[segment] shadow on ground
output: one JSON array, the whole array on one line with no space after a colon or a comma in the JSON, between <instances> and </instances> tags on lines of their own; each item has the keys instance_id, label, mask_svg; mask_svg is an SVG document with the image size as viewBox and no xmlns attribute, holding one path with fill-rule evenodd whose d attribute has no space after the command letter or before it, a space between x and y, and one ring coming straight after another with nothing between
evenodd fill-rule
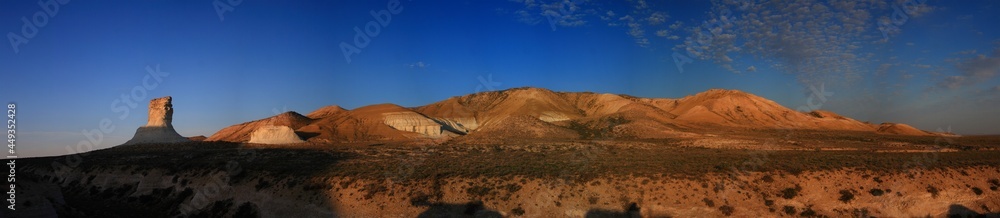
<instances>
[{"instance_id":1,"label":"shadow on ground","mask_svg":"<svg viewBox=\"0 0 1000 218\"><path fill-rule=\"evenodd\" d=\"M624 211L618 212L620 211L613 211L601 209L592 209L587 212L584 217L587 218L637 218L641 217L639 208L640 209L636 203L631 203L624 207Z\"/></svg>"},{"instance_id":2,"label":"shadow on ground","mask_svg":"<svg viewBox=\"0 0 1000 218\"><path fill-rule=\"evenodd\" d=\"M949 209L947 213L949 218L977 218L981 217L994 218L1000 217L1000 213L987 212L985 213L979 213L973 210L962 205L954 204L950 206L949 205Z\"/></svg>"},{"instance_id":3,"label":"shadow on ground","mask_svg":"<svg viewBox=\"0 0 1000 218\"><path fill-rule=\"evenodd\" d=\"M482 202L476 201L474 202L470 202L463 204L442 204L440 203L430 204L428 209L418 215L417 218L455 218L464 217L487 218L502 218L503 216L498 212L485 208Z\"/></svg>"},{"instance_id":4,"label":"shadow on ground","mask_svg":"<svg viewBox=\"0 0 1000 218\"><path fill-rule=\"evenodd\" d=\"M215 142L190 142L178 144L155 144L120 146L76 155L22 159L16 160L24 166L19 172L23 192L19 193L18 211L13 213L3 212L0 217L53 217L57 214L61 217L134 217L139 214L148 217L257 217L266 213L260 205L228 197L222 190L237 186L256 186L258 190L272 187L276 181L289 178L292 182L276 188L309 190L323 190L326 184L312 184L307 178L319 177L342 161L353 158L352 154L335 151L310 149L254 148L237 143ZM265 204L276 203L305 210L315 210L316 214L337 215L337 210L325 199L310 205L290 199L279 197L266 198ZM188 185L188 180L217 178L206 185ZM55 169L54 165L61 165L63 169ZM69 165L70 161L76 161L75 166Z\"/></svg>"}]
</instances>

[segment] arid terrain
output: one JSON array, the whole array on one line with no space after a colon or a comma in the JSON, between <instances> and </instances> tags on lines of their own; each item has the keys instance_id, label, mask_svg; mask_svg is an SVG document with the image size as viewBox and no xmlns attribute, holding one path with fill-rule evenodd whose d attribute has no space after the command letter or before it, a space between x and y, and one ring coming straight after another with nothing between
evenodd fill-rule
<instances>
[{"instance_id":1,"label":"arid terrain","mask_svg":"<svg viewBox=\"0 0 1000 218\"><path fill-rule=\"evenodd\" d=\"M999 216L1000 200L1000 136L967 136L920 130L901 123L870 124L826 111L799 112L752 94L734 90L713 90L677 99L648 98L611 94L555 92L537 88L520 88L454 97L424 106L408 108L390 104L372 105L349 110L336 106L323 107L306 115L290 112L221 129L213 135L184 142L129 144L76 155L23 159L23 208L10 217L32 217L58 214L67 217L133 217L137 214L152 217L663 217L958 217Z\"/></svg>"}]
</instances>

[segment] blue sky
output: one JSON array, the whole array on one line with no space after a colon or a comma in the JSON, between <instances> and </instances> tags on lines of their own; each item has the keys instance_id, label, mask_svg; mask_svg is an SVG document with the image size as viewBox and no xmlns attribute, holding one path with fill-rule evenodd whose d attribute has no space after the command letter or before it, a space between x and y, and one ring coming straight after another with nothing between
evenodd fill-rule
<instances>
[{"instance_id":1,"label":"blue sky","mask_svg":"<svg viewBox=\"0 0 1000 218\"><path fill-rule=\"evenodd\" d=\"M480 91L532 86L561 91L586 91L627 94L636 96L677 98L714 88L739 89L756 94L794 109L805 106L814 89L827 92L822 102L813 97L813 107L872 122L903 122L926 130L949 129L960 134L1000 134L1000 79L1000 34L994 24L1000 21L995 1L880 1L832 2L807 0L785 1L590 1L586 0L446 1L398 1L395 15L386 7L397 1L232 1L118 1L51 1L59 10L46 9L34 1L5 1L0 4L0 30L7 40L0 49L0 100L18 103L19 150L23 156L57 155L81 151L71 147L88 139L83 132L99 128L102 119L110 120L115 129L103 134L97 149L124 143L146 120L145 104L152 97L174 96L174 125L182 135L209 135L226 126L270 116L289 109L305 114L320 107L334 104L349 108L389 102L409 107ZM355 27L364 31L369 21L379 26L365 47L354 45ZM153 86L142 87L148 68L165 76ZM122 94L140 102L125 115ZM384 26L370 13L384 10L392 16ZM360 52L345 58L341 43L357 47Z\"/></svg>"}]
</instances>

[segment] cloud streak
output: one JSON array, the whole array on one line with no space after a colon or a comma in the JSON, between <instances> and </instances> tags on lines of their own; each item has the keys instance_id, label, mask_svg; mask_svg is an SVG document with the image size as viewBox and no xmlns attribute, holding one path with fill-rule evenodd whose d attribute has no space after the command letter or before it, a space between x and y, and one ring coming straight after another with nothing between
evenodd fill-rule
<instances>
[{"instance_id":1,"label":"cloud streak","mask_svg":"<svg viewBox=\"0 0 1000 218\"><path fill-rule=\"evenodd\" d=\"M832 81L851 81L875 70L864 67L872 63L874 54L861 48L878 46L886 43L877 21L881 19L890 19L897 5L907 5L908 20L933 12L933 7L922 4L902 4L906 1L888 2L873 0L851 1L788 0L745 1L741 0L715 0L705 22L711 25L701 25L687 29L689 34L681 45L675 46L675 51L686 53L696 59L712 61L727 69L736 72L746 66L735 66L737 57L744 56L762 59L772 68L795 75L802 82L811 84Z\"/></svg>"},{"instance_id":2,"label":"cloud streak","mask_svg":"<svg viewBox=\"0 0 1000 218\"><path fill-rule=\"evenodd\" d=\"M965 86L973 85L995 78L1000 72L1000 46L994 49L991 55L987 56L983 54L976 55L976 56L962 61L956 64L956 68L960 75L956 75L948 76L938 83L939 88L940 87L951 89L956 89Z\"/></svg>"}]
</instances>

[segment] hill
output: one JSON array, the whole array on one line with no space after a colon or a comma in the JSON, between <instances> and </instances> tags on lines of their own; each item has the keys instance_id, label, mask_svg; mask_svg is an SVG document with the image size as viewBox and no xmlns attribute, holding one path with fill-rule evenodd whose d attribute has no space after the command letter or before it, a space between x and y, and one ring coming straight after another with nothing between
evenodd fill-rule
<instances>
[{"instance_id":1,"label":"hill","mask_svg":"<svg viewBox=\"0 0 1000 218\"><path fill-rule=\"evenodd\" d=\"M488 143L513 139L543 139L562 140L585 139L649 139L683 137L722 129L849 131L867 132L892 135L925 136L933 134L902 124L875 126L827 111L802 112L790 109L768 99L738 90L714 89L677 99L663 98L643 98L626 95L584 92L557 92L540 88L523 87L453 97L423 106L408 108L392 104L371 105L349 110L333 105L320 108L305 116L292 112L224 128L206 140L215 141L246 142L254 129L268 125L287 126L293 129L308 141L320 143L414 140L435 143L452 140L459 143Z\"/></svg>"}]
</instances>

